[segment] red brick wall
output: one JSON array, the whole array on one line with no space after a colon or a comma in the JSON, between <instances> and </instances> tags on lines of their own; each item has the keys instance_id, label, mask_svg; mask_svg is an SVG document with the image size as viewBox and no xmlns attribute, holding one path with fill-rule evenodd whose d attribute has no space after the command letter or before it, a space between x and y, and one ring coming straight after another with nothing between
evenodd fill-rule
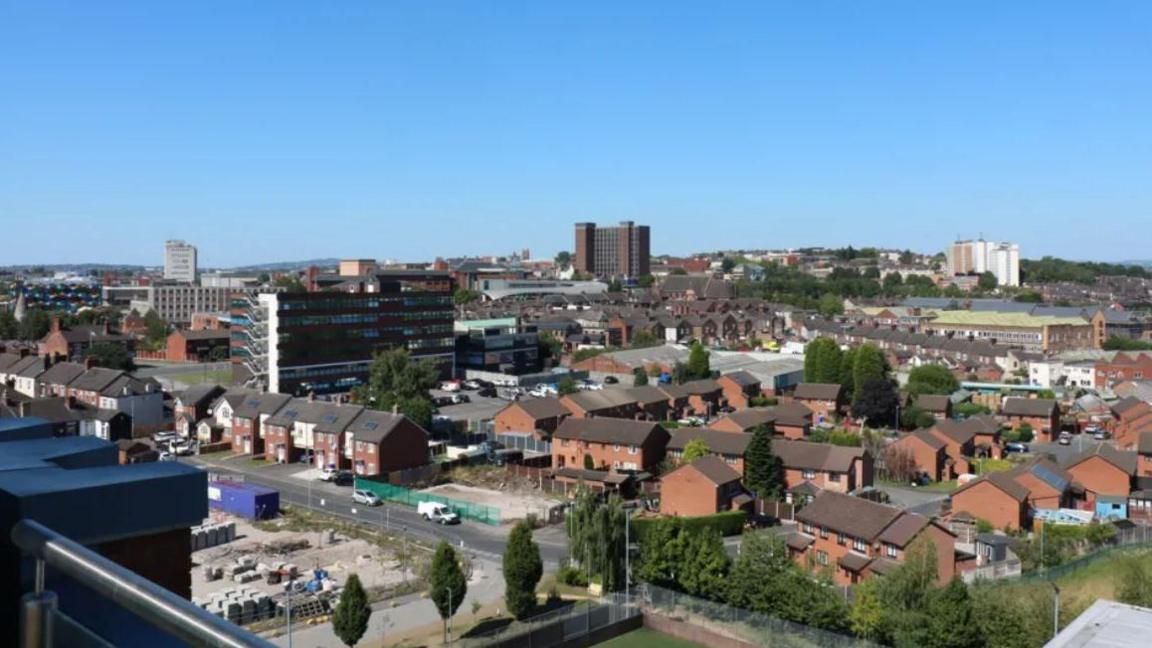
<instances>
[{"instance_id":1,"label":"red brick wall","mask_svg":"<svg viewBox=\"0 0 1152 648\"><path fill-rule=\"evenodd\" d=\"M1093 456L1067 469L1070 475L1085 488L1087 504L1094 504L1096 494L1128 496L1131 484L1129 475L1097 455Z\"/></svg>"},{"instance_id":2,"label":"red brick wall","mask_svg":"<svg viewBox=\"0 0 1152 648\"><path fill-rule=\"evenodd\" d=\"M661 489L660 512L665 515L682 516L697 516L714 514L722 509L718 491L714 484L705 478L696 470L689 468L674 471L661 479Z\"/></svg>"},{"instance_id":3,"label":"red brick wall","mask_svg":"<svg viewBox=\"0 0 1152 648\"><path fill-rule=\"evenodd\" d=\"M987 521L998 529L1018 530L1024 523L1024 505L989 483L982 482L952 495L952 510L956 512L965 511L976 517Z\"/></svg>"}]
</instances>

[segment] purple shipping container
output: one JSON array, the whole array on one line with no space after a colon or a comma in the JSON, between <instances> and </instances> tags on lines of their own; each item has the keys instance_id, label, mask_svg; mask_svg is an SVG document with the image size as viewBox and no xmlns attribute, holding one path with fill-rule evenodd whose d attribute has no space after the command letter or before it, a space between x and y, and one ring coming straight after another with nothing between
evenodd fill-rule
<instances>
[{"instance_id":1,"label":"purple shipping container","mask_svg":"<svg viewBox=\"0 0 1152 648\"><path fill-rule=\"evenodd\" d=\"M279 511L279 491L241 482L219 481L209 481L207 487L209 507L248 518L265 519L276 517Z\"/></svg>"}]
</instances>

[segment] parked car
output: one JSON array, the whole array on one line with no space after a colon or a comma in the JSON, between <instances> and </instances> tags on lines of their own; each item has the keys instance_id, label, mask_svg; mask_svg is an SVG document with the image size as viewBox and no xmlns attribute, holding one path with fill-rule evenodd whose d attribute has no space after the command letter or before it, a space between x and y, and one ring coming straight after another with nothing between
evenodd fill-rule
<instances>
[{"instance_id":1,"label":"parked car","mask_svg":"<svg viewBox=\"0 0 1152 648\"><path fill-rule=\"evenodd\" d=\"M1101 429L1097 429L1093 434L1093 438L1096 440L1106 440L1109 438L1109 434L1107 430Z\"/></svg>"},{"instance_id":2,"label":"parked car","mask_svg":"<svg viewBox=\"0 0 1152 648\"><path fill-rule=\"evenodd\" d=\"M152 439L158 444L169 443L177 438L177 434L173 431L160 431L153 434Z\"/></svg>"},{"instance_id":3,"label":"parked car","mask_svg":"<svg viewBox=\"0 0 1152 648\"><path fill-rule=\"evenodd\" d=\"M1004 454L1019 453L1028 453L1030 450L1028 445L1022 442L1009 442L1004 445Z\"/></svg>"},{"instance_id":4,"label":"parked car","mask_svg":"<svg viewBox=\"0 0 1152 648\"><path fill-rule=\"evenodd\" d=\"M467 403L471 402L470 397L466 394L455 394L450 397L453 404Z\"/></svg>"},{"instance_id":5,"label":"parked car","mask_svg":"<svg viewBox=\"0 0 1152 648\"><path fill-rule=\"evenodd\" d=\"M437 407L452 405L455 401L453 396L440 396L432 398L432 404Z\"/></svg>"},{"instance_id":6,"label":"parked car","mask_svg":"<svg viewBox=\"0 0 1152 648\"><path fill-rule=\"evenodd\" d=\"M461 388L461 383L458 381L446 381L440 384L440 388L442 391L453 392L459 391Z\"/></svg>"},{"instance_id":7,"label":"parked car","mask_svg":"<svg viewBox=\"0 0 1152 648\"><path fill-rule=\"evenodd\" d=\"M349 486L354 485L355 477L351 470L339 470L335 475L331 481L338 486Z\"/></svg>"},{"instance_id":8,"label":"parked car","mask_svg":"<svg viewBox=\"0 0 1152 648\"><path fill-rule=\"evenodd\" d=\"M178 456L190 456L196 453L196 442L192 440L180 440L172 443L170 447L172 453Z\"/></svg>"},{"instance_id":9,"label":"parked car","mask_svg":"<svg viewBox=\"0 0 1152 648\"><path fill-rule=\"evenodd\" d=\"M428 501L418 503L417 511L425 520L438 522L440 524L455 524L460 522L459 516L446 505L441 503Z\"/></svg>"},{"instance_id":10,"label":"parked car","mask_svg":"<svg viewBox=\"0 0 1152 648\"><path fill-rule=\"evenodd\" d=\"M497 391L494 387L489 386L485 387L481 387L477 393L478 396L492 398L497 396Z\"/></svg>"},{"instance_id":11,"label":"parked car","mask_svg":"<svg viewBox=\"0 0 1152 648\"><path fill-rule=\"evenodd\" d=\"M478 380L473 379L469 379L460 384L463 389L472 390L476 390L481 389L482 386Z\"/></svg>"},{"instance_id":12,"label":"parked car","mask_svg":"<svg viewBox=\"0 0 1152 648\"><path fill-rule=\"evenodd\" d=\"M317 478L321 481L325 481L329 482L334 481L337 474L339 472L334 465L329 465L323 469L321 473Z\"/></svg>"},{"instance_id":13,"label":"parked car","mask_svg":"<svg viewBox=\"0 0 1152 648\"><path fill-rule=\"evenodd\" d=\"M158 456L158 461L176 461L177 459L176 455L175 455L169 451L161 451Z\"/></svg>"},{"instance_id":14,"label":"parked car","mask_svg":"<svg viewBox=\"0 0 1152 648\"><path fill-rule=\"evenodd\" d=\"M361 489L356 489L353 493L353 502L359 504L370 506L378 506L383 504L382 500L372 491Z\"/></svg>"},{"instance_id":15,"label":"parked car","mask_svg":"<svg viewBox=\"0 0 1152 648\"><path fill-rule=\"evenodd\" d=\"M1071 434L1066 432L1062 432L1058 438L1058 444L1067 446L1071 444L1072 438Z\"/></svg>"},{"instance_id":16,"label":"parked car","mask_svg":"<svg viewBox=\"0 0 1152 648\"><path fill-rule=\"evenodd\" d=\"M614 376L609 375L604 378L603 381L604 384L618 384L619 380Z\"/></svg>"}]
</instances>

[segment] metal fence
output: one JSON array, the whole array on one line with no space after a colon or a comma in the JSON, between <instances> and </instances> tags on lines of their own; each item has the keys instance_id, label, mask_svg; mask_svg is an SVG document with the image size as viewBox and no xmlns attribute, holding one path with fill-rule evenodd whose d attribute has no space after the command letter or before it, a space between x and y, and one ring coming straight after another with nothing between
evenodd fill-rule
<instances>
[{"instance_id":1,"label":"metal fence","mask_svg":"<svg viewBox=\"0 0 1152 648\"><path fill-rule=\"evenodd\" d=\"M961 573L962 580L967 583L971 583L980 580L994 580L998 579L1019 577L1022 572L1022 563L1017 558L1003 561L989 564L967 571Z\"/></svg>"},{"instance_id":2,"label":"metal fence","mask_svg":"<svg viewBox=\"0 0 1152 648\"><path fill-rule=\"evenodd\" d=\"M628 603L623 594L613 594L601 599L575 603L522 621L481 633L473 633L454 643L463 648L495 648L508 647L545 648L584 637L605 628L633 619L640 619L643 613L636 605Z\"/></svg>"},{"instance_id":3,"label":"metal fence","mask_svg":"<svg viewBox=\"0 0 1152 648\"><path fill-rule=\"evenodd\" d=\"M642 599L639 603L646 613L652 613L686 624L713 634L760 646L775 648L880 648L877 644L852 637L773 617L768 615L705 600L656 586L646 585L641 592Z\"/></svg>"},{"instance_id":4,"label":"metal fence","mask_svg":"<svg viewBox=\"0 0 1152 648\"><path fill-rule=\"evenodd\" d=\"M421 502L436 502L444 504L453 509L461 518L492 525L499 525L501 521L501 512L498 508L450 498L430 493L420 492L381 482L357 478L355 482L355 488L372 491L383 500L394 502L415 507Z\"/></svg>"},{"instance_id":5,"label":"metal fence","mask_svg":"<svg viewBox=\"0 0 1152 648\"><path fill-rule=\"evenodd\" d=\"M1103 559L1109 558L1118 552L1130 550L1152 550L1152 528L1142 525L1133 528L1119 531L1115 537L1109 544L1098 550L1082 556L1067 563L1042 570L1031 571L1014 580L1014 582L1027 583L1045 580L1057 579L1085 568Z\"/></svg>"}]
</instances>

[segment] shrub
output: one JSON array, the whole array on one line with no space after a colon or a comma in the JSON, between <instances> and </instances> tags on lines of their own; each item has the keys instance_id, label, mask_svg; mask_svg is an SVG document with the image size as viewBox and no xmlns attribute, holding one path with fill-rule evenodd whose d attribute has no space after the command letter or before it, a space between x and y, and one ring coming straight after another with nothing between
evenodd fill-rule
<instances>
[{"instance_id":1,"label":"shrub","mask_svg":"<svg viewBox=\"0 0 1152 648\"><path fill-rule=\"evenodd\" d=\"M713 530L726 537L741 534L748 516L742 511L725 511L712 515L675 518L685 532L694 533L702 532L706 530ZM641 518L632 520L631 531L635 541L640 542L645 534L656 524L658 518Z\"/></svg>"},{"instance_id":2,"label":"shrub","mask_svg":"<svg viewBox=\"0 0 1152 648\"><path fill-rule=\"evenodd\" d=\"M572 565L566 565L557 572L557 580L564 585L576 587L586 587L588 584L588 579L584 571L577 567Z\"/></svg>"}]
</instances>

